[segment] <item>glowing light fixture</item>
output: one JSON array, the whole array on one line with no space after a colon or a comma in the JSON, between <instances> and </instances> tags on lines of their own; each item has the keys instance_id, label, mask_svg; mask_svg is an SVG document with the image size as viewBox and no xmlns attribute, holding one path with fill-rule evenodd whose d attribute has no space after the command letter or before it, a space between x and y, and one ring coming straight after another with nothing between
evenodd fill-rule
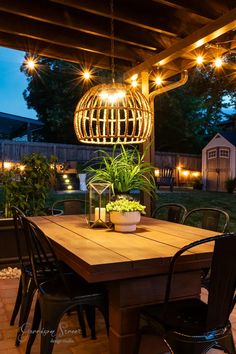
<instances>
[{"instance_id":1,"label":"glowing light fixture","mask_svg":"<svg viewBox=\"0 0 236 354\"><path fill-rule=\"evenodd\" d=\"M163 84L163 80L161 76L158 76L155 78L155 82L157 86L161 86Z\"/></svg>"},{"instance_id":2,"label":"glowing light fixture","mask_svg":"<svg viewBox=\"0 0 236 354\"><path fill-rule=\"evenodd\" d=\"M131 82L131 86L135 88L136 87L138 86L138 82L134 80L134 81Z\"/></svg>"},{"instance_id":3,"label":"glowing light fixture","mask_svg":"<svg viewBox=\"0 0 236 354\"><path fill-rule=\"evenodd\" d=\"M83 77L85 80L89 80L91 77L91 73L87 70L86 69L83 73Z\"/></svg>"},{"instance_id":4,"label":"glowing light fixture","mask_svg":"<svg viewBox=\"0 0 236 354\"><path fill-rule=\"evenodd\" d=\"M222 58L218 57L214 60L214 64L216 68L220 68L223 64L223 62Z\"/></svg>"},{"instance_id":5,"label":"glowing light fixture","mask_svg":"<svg viewBox=\"0 0 236 354\"><path fill-rule=\"evenodd\" d=\"M34 70L36 66L37 62L36 59L35 59L32 57L28 57L26 61L25 62L26 67L30 70Z\"/></svg>"},{"instance_id":6,"label":"glowing light fixture","mask_svg":"<svg viewBox=\"0 0 236 354\"><path fill-rule=\"evenodd\" d=\"M204 61L204 57L202 55L198 55L196 58L196 61L197 65L202 65Z\"/></svg>"},{"instance_id":7,"label":"glowing light fixture","mask_svg":"<svg viewBox=\"0 0 236 354\"><path fill-rule=\"evenodd\" d=\"M5 162L4 160L4 169L7 169L8 170L12 168L12 163L10 162Z\"/></svg>"},{"instance_id":8,"label":"glowing light fixture","mask_svg":"<svg viewBox=\"0 0 236 354\"><path fill-rule=\"evenodd\" d=\"M115 83L114 52L114 29L113 6L113 0L111 0L110 6L111 10L111 54L112 84L101 84L91 88L81 99L77 105L75 112L74 122L74 126L77 137L80 142L94 144L113 144L117 143L128 144L136 144L145 142L150 137L153 124L153 119L151 109L147 100L143 94L134 87L119 83Z\"/></svg>"}]
</instances>

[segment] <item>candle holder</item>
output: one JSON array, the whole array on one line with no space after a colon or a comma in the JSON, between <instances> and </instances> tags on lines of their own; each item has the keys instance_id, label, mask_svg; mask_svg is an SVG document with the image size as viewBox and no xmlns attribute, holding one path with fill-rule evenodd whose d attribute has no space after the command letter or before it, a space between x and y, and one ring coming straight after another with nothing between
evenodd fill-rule
<instances>
[{"instance_id":1,"label":"candle holder","mask_svg":"<svg viewBox=\"0 0 236 354\"><path fill-rule=\"evenodd\" d=\"M111 184L109 183L89 183L88 188L89 186L89 205L88 224L89 224L91 228L96 227L104 227L109 228L111 225L109 213L106 212L106 206L109 202L111 198Z\"/></svg>"}]
</instances>

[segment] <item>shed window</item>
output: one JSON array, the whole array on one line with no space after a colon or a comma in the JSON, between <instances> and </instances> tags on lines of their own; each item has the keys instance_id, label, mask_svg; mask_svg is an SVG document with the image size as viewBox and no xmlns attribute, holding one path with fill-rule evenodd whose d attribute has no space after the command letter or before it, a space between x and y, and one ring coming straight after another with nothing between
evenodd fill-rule
<instances>
[{"instance_id":1,"label":"shed window","mask_svg":"<svg viewBox=\"0 0 236 354\"><path fill-rule=\"evenodd\" d=\"M229 150L227 149L220 149L219 154L220 157L223 158L229 158Z\"/></svg>"},{"instance_id":2,"label":"shed window","mask_svg":"<svg viewBox=\"0 0 236 354\"><path fill-rule=\"evenodd\" d=\"M208 151L208 159L213 159L217 157L217 150L216 149Z\"/></svg>"}]
</instances>

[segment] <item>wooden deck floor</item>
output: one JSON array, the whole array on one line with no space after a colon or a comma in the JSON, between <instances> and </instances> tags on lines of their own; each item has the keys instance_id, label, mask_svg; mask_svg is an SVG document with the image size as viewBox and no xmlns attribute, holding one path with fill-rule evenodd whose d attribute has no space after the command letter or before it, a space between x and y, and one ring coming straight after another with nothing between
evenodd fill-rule
<instances>
[{"instance_id":1,"label":"wooden deck floor","mask_svg":"<svg viewBox=\"0 0 236 354\"><path fill-rule=\"evenodd\" d=\"M103 320L98 314L97 319L96 327L97 331L97 340L92 340L88 337L84 339L81 336L76 315L72 313L70 316L65 315L61 321L56 343L55 342L53 353L56 354L109 354L108 340L105 332L105 328ZM1 279L0 282L0 354L24 354L27 340L27 332L23 335L21 344L17 349L14 345L17 327L16 325L11 327L9 324L18 286L18 279ZM156 349L153 353L153 349L158 347L161 353L169 353L160 337L156 338L148 337L141 349L140 354L156 354ZM236 308L230 317L234 332L234 338L236 341ZM39 338L37 338L32 349L32 354L39 354ZM29 319L28 331L29 330L32 317L32 312ZM212 350L208 353L220 353L220 351ZM206 295L203 292L203 297Z\"/></svg>"}]
</instances>

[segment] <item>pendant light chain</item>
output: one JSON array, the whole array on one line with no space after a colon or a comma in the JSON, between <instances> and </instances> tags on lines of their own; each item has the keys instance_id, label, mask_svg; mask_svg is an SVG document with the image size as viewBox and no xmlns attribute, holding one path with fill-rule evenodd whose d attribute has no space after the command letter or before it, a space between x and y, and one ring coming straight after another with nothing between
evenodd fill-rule
<instances>
[{"instance_id":1,"label":"pendant light chain","mask_svg":"<svg viewBox=\"0 0 236 354\"><path fill-rule=\"evenodd\" d=\"M115 83L115 47L114 24L114 0L110 0L110 15L111 65L111 75L112 83L108 84L101 84L93 87L85 93L78 103L75 111L74 126L77 137L80 142L99 145L100 144L106 145L123 144L139 144L144 142L150 137L153 125L153 114L147 99L141 92L126 84Z\"/></svg>"},{"instance_id":2,"label":"pendant light chain","mask_svg":"<svg viewBox=\"0 0 236 354\"><path fill-rule=\"evenodd\" d=\"M111 25L111 34L110 32L111 38L111 61L112 79L112 83L115 83L115 64L114 57L115 53L114 52L115 48L114 43L114 1L112 0L110 2L110 6L111 22L110 27Z\"/></svg>"}]
</instances>

